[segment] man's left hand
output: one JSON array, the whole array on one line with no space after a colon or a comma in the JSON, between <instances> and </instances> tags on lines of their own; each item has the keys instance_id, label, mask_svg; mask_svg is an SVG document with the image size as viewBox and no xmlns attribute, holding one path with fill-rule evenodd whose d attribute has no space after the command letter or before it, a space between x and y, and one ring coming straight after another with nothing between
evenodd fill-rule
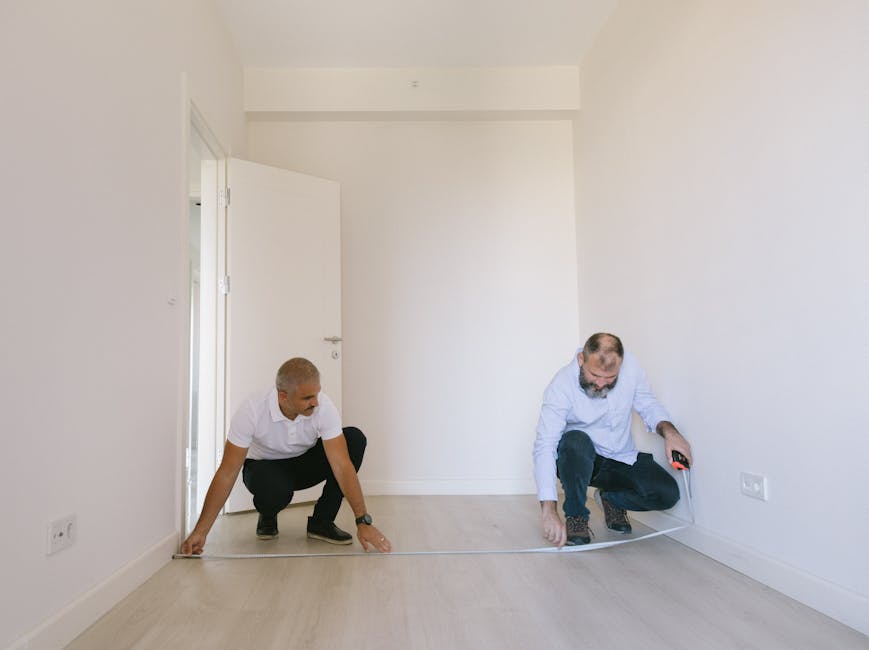
<instances>
[{"instance_id":1,"label":"man's left hand","mask_svg":"<svg viewBox=\"0 0 869 650\"><path fill-rule=\"evenodd\" d=\"M357 529L357 536L365 551L368 552L373 549L383 553L391 552L392 547L390 542L374 525L360 524Z\"/></svg>"}]
</instances>

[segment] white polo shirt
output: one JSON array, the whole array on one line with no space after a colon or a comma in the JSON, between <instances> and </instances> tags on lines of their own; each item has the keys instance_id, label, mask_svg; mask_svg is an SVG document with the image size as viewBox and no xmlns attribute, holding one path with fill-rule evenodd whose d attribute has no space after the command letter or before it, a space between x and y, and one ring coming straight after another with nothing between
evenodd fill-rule
<instances>
[{"instance_id":1,"label":"white polo shirt","mask_svg":"<svg viewBox=\"0 0 869 650\"><path fill-rule=\"evenodd\" d=\"M341 420L336 407L324 392L318 393L318 407L308 416L300 414L293 420L288 419L281 411L278 404L277 389L273 387L267 391L250 396L236 412L231 421L227 440L237 446L248 449L247 458L256 460L267 459L280 459L300 456L316 444L318 437L327 440L342 434Z\"/></svg>"}]
</instances>

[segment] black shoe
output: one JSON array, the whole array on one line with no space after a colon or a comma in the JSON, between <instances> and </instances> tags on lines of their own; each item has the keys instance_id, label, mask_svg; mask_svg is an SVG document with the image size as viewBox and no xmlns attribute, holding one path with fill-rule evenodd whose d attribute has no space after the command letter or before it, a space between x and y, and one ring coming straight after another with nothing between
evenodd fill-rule
<instances>
[{"instance_id":1,"label":"black shoe","mask_svg":"<svg viewBox=\"0 0 869 650\"><path fill-rule=\"evenodd\" d=\"M257 538L265 540L273 539L278 537L277 515L270 516L259 514L258 522L256 532Z\"/></svg>"},{"instance_id":2,"label":"black shoe","mask_svg":"<svg viewBox=\"0 0 869 650\"><path fill-rule=\"evenodd\" d=\"M632 533L632 528L627 516L627 511L617 507L612 504L607 500L603 491L598 488L595 492L594 497L597 504L604 513L606 526L612 530L626 534Z\"/></svg>"},{"instance_id":3,"label":"black shoe","mask_svg":"<svg viewBox=\"0 0 869 650\"><path fill-rule=\"evenodd\" d=\"M590 543L592 533L588 525L588 517L580 517L566 516L567 545L582 545Z\"/></svg>"},{"instance_id":4,"label":"black shoe","mask_svg":"<svg viewBox=\"0 0 869 650\"><path fill-rule=\"evenodd\" d=\"M335 526L334 522L315 520L309 516L307 527L307 537L324 541L334 544L339 544L344 545L352 543L352 535Z\"/></svg>"}]
</instances>

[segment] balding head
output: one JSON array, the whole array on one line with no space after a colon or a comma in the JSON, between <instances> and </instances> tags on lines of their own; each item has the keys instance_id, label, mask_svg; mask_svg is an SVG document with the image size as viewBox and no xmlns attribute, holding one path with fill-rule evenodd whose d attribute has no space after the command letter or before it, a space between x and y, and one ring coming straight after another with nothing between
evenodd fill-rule
<instances>
[{"instance_id":1,"label":"balding head","mask_svg":"<svg viewBox=\"0 0 869 650\"><path fill-rule=\"evenodd\" d=\"M600 332L593 335L587 340L583 348L582 356L585 362L593 361L595 365L604 370L617 370L624 356L624 351L622 343L618 337L612 334Z\"/></svg>"}]
</instances>

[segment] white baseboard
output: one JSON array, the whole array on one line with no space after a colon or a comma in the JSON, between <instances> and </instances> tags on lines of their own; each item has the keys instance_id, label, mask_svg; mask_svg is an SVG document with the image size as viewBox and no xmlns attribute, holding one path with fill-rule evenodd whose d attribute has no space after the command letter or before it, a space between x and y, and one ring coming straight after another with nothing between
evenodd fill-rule
<instances>
[{"instance_id":1,"label":"white baseboard","mask_svg":"<svg viewBox=\"0 0 869 650\"><path fill-rule=\"evenodd\" d=\"M869 635L869 598L748 548L695 525L673 532L669 536L691 548L864 634ZM632 512L631 516L653 529L662 530L684 522L662 512Z\"/></svg>"},{"instance_id":2,"label":"white baseboard","mask_svg":"<svg viewBox=\"0 0 869 650\"><path fill-rule=\"evenodd\" d=\"M53 650L64 647L171 560L178 547L178 536L177 532L166 537L142 555L90 590L65 607L59 612L13 644L12 648L19 650Z\"/></svg>"},{"instance_id":3,"label":"white baseboard","mask_svg":"<svg viewBox=\"0 0 869 650\"><path fill-rule=\"evenodd\" d=\"M399 481L383 480L360 480L365 496L384 495L509 495L536 494L535 482L530 479L485 479L481 480L449 479L438 479L434 480L403 480Z\"/></svg>"}]
</instances>

